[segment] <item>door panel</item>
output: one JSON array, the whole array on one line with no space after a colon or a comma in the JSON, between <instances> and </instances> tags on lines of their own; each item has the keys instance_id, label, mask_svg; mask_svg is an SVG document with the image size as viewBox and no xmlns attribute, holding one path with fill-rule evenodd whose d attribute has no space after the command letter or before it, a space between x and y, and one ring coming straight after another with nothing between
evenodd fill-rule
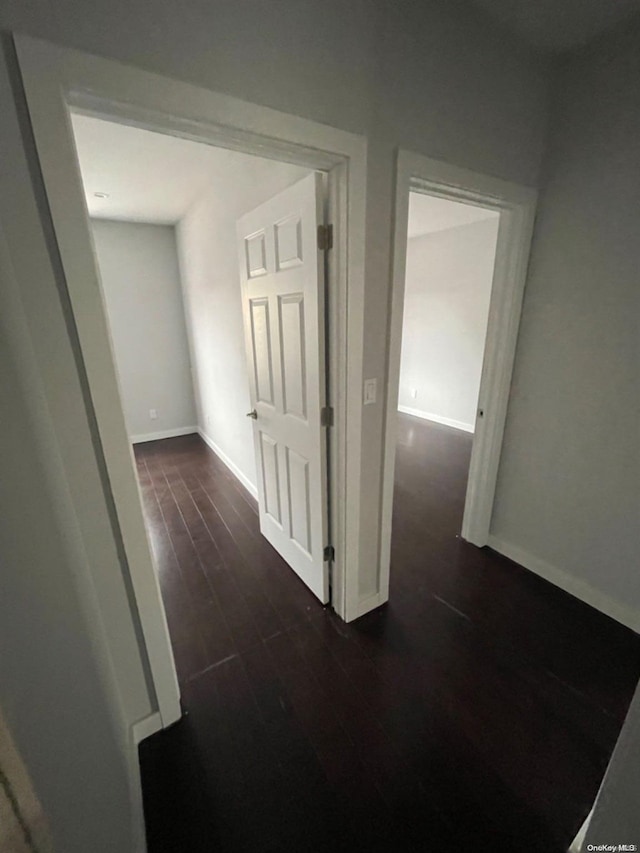
<instances>
[{"instance_id":1,"label":"door panel","mask_svg":"<svg viewBox=\"0 0 640 853\"><path fill-rule=\"evenodd\" d=\"M269 515L281 527L281 510L278 457L278 447L277 442L261 431L260 436L261 443L262 473L264 484L264 512Z\"/></svg>"},{"instance_id":2,"label":"door panel","mask_svg":"<svg viewBox=\"0 0 640 853\"><path fill-rule=\"evenodd\" d=\"M245 238L246 265L247 269L246 275L250 278L266 274L266 243L264 230Z\"/></svg>"},{"instance_id":3,"label":"door panel","mask_svg":"<svg viewBox=\"0 0 640 853\"><path fill-rule=\"evenodd\" d=\"M252 299L250 303L252 345L253 353L253 363L255 375L256 400L272 405L274 401L273 388L273 373L272 352L270 339L269 306L267 299Z\"/></svg>"},{"instance_id":4,"label":"door panel","mask_svg":"<svg viewBox=\"0 0 640 853\"><path fill-rule=\"evenodd\" d=\"M317 249L317 227L322 221L322 177L313 173L240 219L237 228L246 344L252 405L257 415L253 425L257 461L260 520L261 532L323 603L328 602L328 568L324 558L328 523L326 455L326 435L319 418L326 399L324 335L324 253Z\"/></svg>"},{"instance_id":5,"label":"door panel","mask_svg":"<svg viewBox=\"0 0 640 853\"><path fill-rule=\"evenodd\" d=\"M304 312L304 295L299 293L278 297L279 307L280 343L284 413L306 420L306 378Z\"/></svg>"},{"instance_id":6,"label":"door panel","mask_svg":"<svg viewBox=\"0 0 640 853\"><path fill-rule=\"evenodd\" d=\"M275 234L276 268L279 271L290 267L297 266L303 263L302 250L302 224L299 217L293 216L275 224Z\"/></svg>"},{"instance_id":7,"label":"door panel","mask_svg":"<svg viewBox=\"0 0 640 853\"><path fill-rule=\"evenodd\" d=\"M310 534L309 469L308 460L290 448L286 448L289 507L289 536L295 542L309 555L311 549Z\"/></svg>"}]
</instances>

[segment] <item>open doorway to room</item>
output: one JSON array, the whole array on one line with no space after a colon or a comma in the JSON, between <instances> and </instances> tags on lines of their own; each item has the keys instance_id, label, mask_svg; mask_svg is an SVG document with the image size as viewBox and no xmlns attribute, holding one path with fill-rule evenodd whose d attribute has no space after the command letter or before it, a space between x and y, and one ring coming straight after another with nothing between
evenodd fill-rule
<instances>
[{"instance_id":1,"label":"open doorway to room","mask_svg":"<svg viewBox=\"0 0 640 853\"><path fill-rule=\"evenodd\" d=\"M407 565L425 560L439 562L471 557L491 541L490 529L536 203L534 190L402 150L398 156L394 234L394 245L382 507L380 577L387 594L393 565ZM412 519L417 538L412 549L403 535L394 535ZM391 552L398 546L407 548L407 554ZM407 513L398 512L404 500ZM418 582L425 580L418 570Z\"/></svg>"},{"instance_id":2,"label":"open doorway to room","mask_svg":"<svg viewBox=\"0 0 640 853\"><path fill-rule=\"evenodd\" d=\"M326 430L321 428L320 410L326 403L324 328L324 252L317 248L317 227L325 222L326 178L311 169L85 115L72 113L72 123L128 436L134 451L144 517L155 560L181 687L248 645L275 634L327 601L325 547L327 509Z\"/></svg>"},{"instance_id":3,"label":"open doorway to room","mask_svg":"<svg viewBox=\"0 0 640 853\"><path fill-rule=\"evenodd\" d=\"M432 553L446 559L462 528L466 492L476 420L483 415L477 410L491 297L500 213L494 209L411 191L409 198L406 263L399 385L393 539L410 542L418 535L430 541Z\"/></svg>"}]
</instances>

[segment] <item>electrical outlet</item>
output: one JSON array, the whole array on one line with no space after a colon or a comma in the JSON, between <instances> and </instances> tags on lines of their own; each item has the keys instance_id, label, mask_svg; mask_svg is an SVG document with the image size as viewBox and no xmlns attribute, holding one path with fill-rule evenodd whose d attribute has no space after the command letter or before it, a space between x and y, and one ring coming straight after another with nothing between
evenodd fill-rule
<instances>
[{"instance_id":1,"label":"electrical outlet","mask_svg":"<svg viewBox=\"0 0 640 853\"><path fill-rule=\"evenodd\" d=\"M418 395L417 389L416 388L412 388L411 390L410 388L410 394L411 398L416 399Z\"/></svg>"},{"instance_id":2,"label":"electrical outlet","mask_svg":"<svg viewBox=\"0 0 640 853\"><path fill-rule=\"evenodd\" d=\"M158 414L156 409L152 408L149 411L149 416L151 420L155 420L158 418Z\"/></svg>"}]
</instances>

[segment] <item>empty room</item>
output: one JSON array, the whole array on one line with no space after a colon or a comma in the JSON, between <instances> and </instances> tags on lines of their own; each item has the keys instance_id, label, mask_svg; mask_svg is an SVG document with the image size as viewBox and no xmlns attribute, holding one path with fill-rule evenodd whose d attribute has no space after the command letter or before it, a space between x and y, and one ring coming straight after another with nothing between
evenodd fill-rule
<instances>
[{"instance_id":1,"label":"empty room","mask_svg":"<svg viewBox=\"0 0 640 853\"><path fill-rule=\"evenodd\" d=\"M402 587L408 596L416 583L427 583L425 570L416 579L407 567L417 559L423 560L429 546L434 562L445 562L461 535L469 469L477 419L482 420L479 399L494 270L499 219L499 211L411 191L409 202L401 355L398 390L398 422L391 571L392 595Z\"/></svg>"},{"instance_id":2,"label":"empty room","mask_svg":"<svg viewBox=\"0 0 640 853\"><path fill-rule=\"evenodd\" d=\"M73 128L85 193L127 433L134 451L145 522L153 552L182 692L200 674L264 638L274 635L314 606L314 597L258 531L258 470L265 517L279 535L283 522L294 528L296 553L316 532L303 530L306 517L300 494L280 500L277 483L286 479L296 489L296 464L269 477L272 427L265 427L275 392L288 395L287 409L300 421L307 405L306 390L295 385L295 360L306 356L295 352L295 318L305 316L298 300L284 296L277 308L284 322L274 335L268 325L268 308L259 297L249 309L249 362L243 332L242 268L245 258L238 259L236 222L243 215L313 175L308 170L88 116L73 115ZM260 352L277 334L285 367L283 390L277 390L274 364ZM256 251L256 277L259 284L271 259ZM280 239L278 262L286 271L295 267ZM253 432L259 426L257 467ZM281 516L286 510L292 515L287 523ZM281 236L287 221L276 226Z\"/></svg>"},{"instance_id":3,"label":"empty room","mask_svg":"<svg viewBox=\"0 0 640 853\"><path fill-rule=\"evenodd\" d=\"M637 281L640 111L640 1L532 4L521 0L372 0L309 2L135 0L116 9L104 0L25 0L0 9L0 375L2 474L0 478L0 712L12 746L0 759L2 800L17 853L42 845L64 853L174 853L453 849L561 853L640 845L638 814L640 631Z\"/></svg>"}]
</instances>

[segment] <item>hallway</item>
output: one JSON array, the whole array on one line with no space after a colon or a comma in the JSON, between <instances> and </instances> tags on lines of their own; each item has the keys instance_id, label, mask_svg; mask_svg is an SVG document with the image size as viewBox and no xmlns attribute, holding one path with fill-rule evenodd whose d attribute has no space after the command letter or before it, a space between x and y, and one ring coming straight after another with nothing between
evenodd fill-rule
<instances>
[{"instance_id":1,"label":"hallway","mask_svg":"<svg viewBox=\"0 0 640 853\"><path fill-rule=\"evenodd\" d=\"M458 539L472 436L400 414L390 604L347 626L320 605L259 534L255 502L196 435L137 445L136 455L146 517L156 557L187 717L176 726L140 744L149 853L164 851L288 851L480 849L553 853L567 848L594 799L640 671L640 639L626 629L488 549L479 550Z\"/></svg>"}]
</instances>

